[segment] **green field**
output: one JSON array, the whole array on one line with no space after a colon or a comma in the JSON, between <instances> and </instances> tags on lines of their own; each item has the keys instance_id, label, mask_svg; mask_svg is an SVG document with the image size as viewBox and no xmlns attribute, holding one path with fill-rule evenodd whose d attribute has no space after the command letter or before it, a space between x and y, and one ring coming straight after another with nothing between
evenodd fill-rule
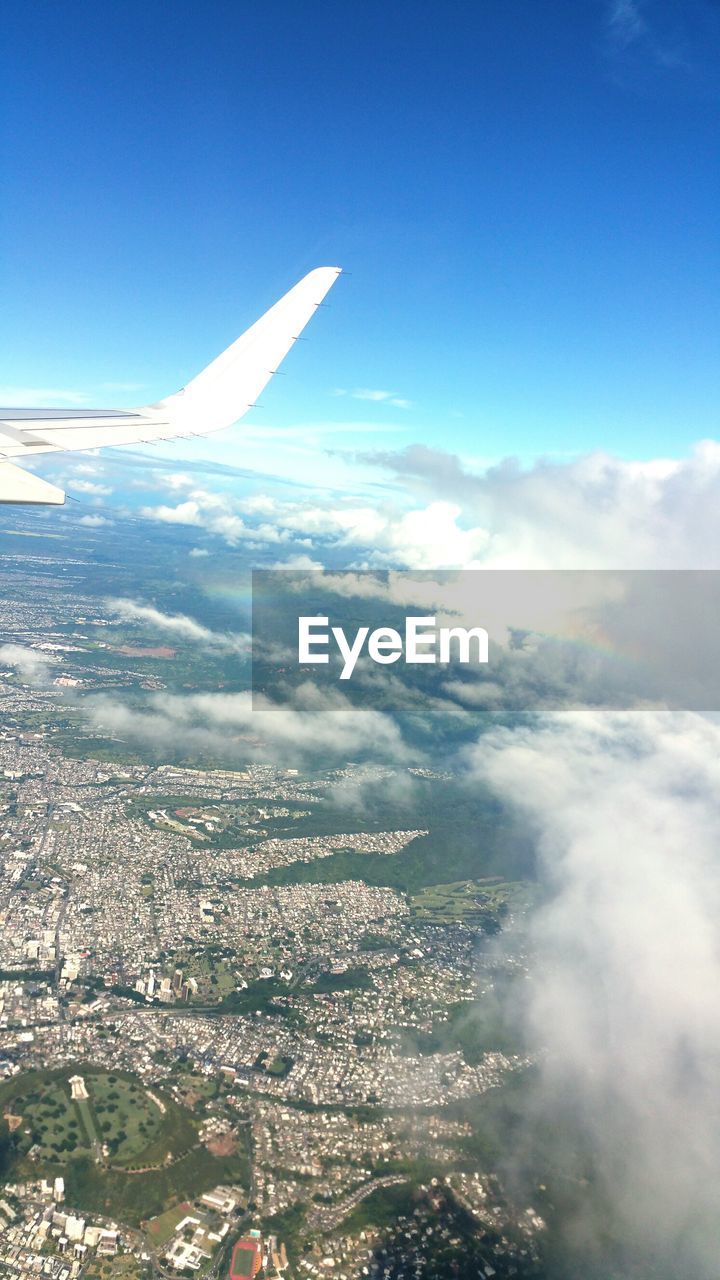
<instances>
[{"instance_id":1,"label":"green field","mask_svg":"<svg viewBox=\"0 0 720 1280\"><path fill-rule=\"evenodd\" d=\"M77 1104L71 1101L69 1084L61 1077L43 1078L42 1073L30 1073L25 1076L16 1077L0 1090L0 1101L4 1113L21 1117L22 1124L15 1133L21 1149L28 1150L35 1144L40 1150L40 1160L67 1159L76 1150L89 1148L90 1140Z\"/></svg>"},{"instance_id":2,"label":"green field","mask_svg":"<svg viewBox=\"0 0 720 1280\"><path fill-rule=\"evenodd\" d=\"M434 924L443 924L461 922L483 928L488 932L497 931L508 910L525 904L528 896L528 885L488 880L463 880L455 882L428 886L411 897L411 910L416 920Z\"/></svg>"},{"instance_id":3,"label":"green field","mask_svg":"<svg viewBox=\"0 0 720 1280\"><path fill-rule=\"evenodd\" d=\"M343 1231L349 1234L363 1230L389 1228L395 1225L399 1216L411 1217L420 1197L417 1190L409 1183L392 1186L377 1188L358 1204L343 1222Z\"/></svg>"},{"instance_id":4,"label":"green field","mask_svg":"<svg viewBox=\"0 0 720 1280\"><path fill-rule=\"evenodd\" d=\"M171 1164L143 1174L99 1167L89 1158L72 1160L64 1169L67 1204L90 1213L111 1214L134 1226L184 1201L190 1200L220 1184L232 1183L247 1186L249 1175L247 1157L241 1153L226 1157L214 1157L205 1147L197 1146Z\"/></svg>"},{"instance_id":5,"label":"green field","mask_svg":"<svg viewBox=\"0 0 720 1280\"><path fill-rule=\"evenodd\" d=\"M130 816L144 818L153 829L178 831L197 843L213 848L230 849L247 846L249 840L261 840L271 835L275 837L296 835L296 823L311 816L311 812L293 800L279 805L268 798L260 802L207 800L200 796L175 795L161 794L131 796L125 804ZM192 817L210 821L213 828L210 832L204 825L199 828L191 822ZM161 810L167 812L167 819L150 819L147 812Z\"/></svg>"},{"instance_id":6,"label":"green field","mask_svg":"<svg viewBox=\"0 0 720 1280\"><path fill-rule=\"evenodd\" d=\"M372 814L353 815L353 831L391 830L410 826L429 830L392 856L340 850L323 859L280 866L256 878L242 881L243 885L329 884L355 878L371 885L388 886L413 895L441 880L450 882L489 880L516 881L533 878L534 870L534 849L518 821L479 790L477 796L467 797L449 784L428 784L418 797L411 816L406 809L374 798ZM326 811L317 809L310 818L296 821L294 836L338 834L338 818L329 805Z\"/></svg>"},{"instance_id":7,"label":"green field","mask_svg":"<svg viewBox=\"0 0 720 1280\"><path fill-rule=\"evenodd\" d=\"M138 1259L128 1254L121 1254L115 1257L107 1259L95 1258L83 1273L85 1280L139 1280L143 1273L142 1265Z\"/></svg>"},{"instance_id":8,"label":"green field","mask_svg":"<svg viewBox=\"0 0 720 1280\"><path fill-rule=\"evenodd\" d=\"M161 1246L167 1243L173 1235L178 1224L186 1215L190 1207L190 1202L181 1202L181 1203L165 1211L152 1219L147 1225L147 1232L155 1246Z\"/></svg>"},{"instance_id":9,"label":"green field","mask_svg":"<svg viewBox=\"0 0 720 1280\"><path fill-rule=\"evenodd\" d=\"M336 975L329 972L321 974L308 990L314 993L323 994L339 991L358 990L371 990L374 985L370 974L367 969L361 966L356 966Z\"/></svg>"},{"instance_id":10,"label":"green field","mask_svg":"<svg viewBox=\"0 0 720 1280\"><path fill-rule=\"evenodd\" d=\"M13 1136L13 1147L4 1175L7 1179L64 1176L67 1206L85 1211L118 1215L132 1225L154 1216L223 1182L248 1185L249 1170L245 1153L216 1158L198 1142L196 1122L190 1112L153 1085L148 1089L140 1080L123 1071L105 1072L80 1063L60 1070L27 1072L4 1082L0 1089L0 1112L21 1118ZM84 1078L89 1095L87 1103L72 1100L68 1078L77 1073ZM98 1142L107 1143L107 1154L98 1149ZM148 1093L152 1093L165 1108L164 1113Z\"/></svg>"},{"instance_id":11,"label":"green field","mask_svg":"<svg viewBox=\"0 0 720 1280\"><path fill-rule=\"evenodd\" d=\"M123 1073L70 1068L62 1071L28 1073L8 1081L0 1090L2 1110L22 1119L17 1134L20 1152L24 1154L36 1147L37 1160L69 1160L76 1154L92 1154L95 1159L114 1166L150 1165L162 1163L170 1155L178 1155L196 1141L196 1129L189 1115L168 1097L163 1097L154 1089L148 1091L142 1083ZM74 1074L82 1074L89 1096L88 1100L72 1100L69 1079Z\"/></svg>"}]
</instances>

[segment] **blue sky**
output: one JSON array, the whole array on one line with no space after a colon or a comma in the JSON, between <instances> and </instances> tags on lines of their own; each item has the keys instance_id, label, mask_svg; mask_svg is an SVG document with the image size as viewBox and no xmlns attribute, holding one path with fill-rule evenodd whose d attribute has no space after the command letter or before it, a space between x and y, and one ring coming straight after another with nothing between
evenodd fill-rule
<instances>
[{"instance_id":1,"label":"blue sky","mask_svg":"<svg viewBox=\"0 0 720 1280\"><path fill-rule=\"evenodd\" d=\"M278 450L272 429L297 427L330 449L401 448L413 442L451 449L476 464L508 454L567 456L601 446L624 458L683 453L692 441L717 434L718 129L720 9L705 0L525 0L354 2L202 3L50 3L28 0L3 6L0 163L5 183L0 215L4 307L0 319L0 381L5 392L61 393L100 405L144 403L180 386L309 268L335 262L349 272L286 365L246 424L200 450L216 459L265 467ZM386 399L355 398L358 389L393 393ZM177 445L168 456L193 456L193 448Z\"/></svg>"}]
</instances>

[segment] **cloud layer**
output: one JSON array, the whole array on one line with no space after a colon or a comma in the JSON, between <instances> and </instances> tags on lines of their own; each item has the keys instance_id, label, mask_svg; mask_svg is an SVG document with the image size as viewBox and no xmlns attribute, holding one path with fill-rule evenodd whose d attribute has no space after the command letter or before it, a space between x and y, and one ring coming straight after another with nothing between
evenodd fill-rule
<instances>
[{"instance_id":1,"label":"cloud layer","mask_svg":"<svg viewBox=\"0 0 720 1280\"><path fill-rule=\"evenodd\" d=\"M179 748L186 754L240 763L255 761L286 767L308 767L319 762L371 759L402 763L408 756L400 731L391 717L379 711L351 706L340 694L320 692L309 685L296 691L292 701L278 706L257 695L253 698L249 693L221 694L202 693L186 696L159 694L148 699L142 712L103 696L85 699L82 710L96 729L151 746L166 758L175 756Z\"/></svg>"},{"instance_id":2,"label":"cloud layer","mask_svg":"<svg viewBox=\"0 0 720 1280\"><path fill-rule=\"evenodd\" d=\"M254 551L273 550L277 559L307 551L326 564L362 567L430 568L720 568L720 444L705 440L687 458L628 461L600 452L567 461L540 460L526 467L513 458L477 471L457 456L415 444L402 451L365 453L360 460L379 475L390 472L390 481L362 493L306 490L280 494L272 485L258 485L251 496L239 497L186 483L168 487L168 499L142 509L146 519L203 529L233 546L243 545Z\"/></svg>"},{"instance_id":3,"label":"cloud layer","mask_svg":"<svg viewBox=\"0 0 720 1280\"><path fill-rule=\"evenodd\" d=\"M602 1205L623 1238L657 1263L657 1274L673 1278L685 1272L708 1279L717 1274L717 1223L720 1212L720 945L717 924L720 907L720 727L699 717L641 713L609 716L587 712L560 716L539 728L498 731L483 737L469 754L470 768L506 801L520 808L533 828L550 898L534 923L535 971L529 1014L533 1039L549 1048L544 1066L545 1118L576 1115L590 1141L600 1182L593 1196L596 1210Z\"/></svg>"},{"instance_id":4,"label":"cloud layer","mask_svg":"<svg viewBox=\"0 0 720 1280\"><path fill-rule=\"evenodd\" d=\"M104 603L108 612L121 621L143 625L153 632L159 631L204 646L245 654L249 653L250 637L244 633L238 634L220 633L214 632L194 619L182 614L167 614L152 606L143 604L128 598L108 598Z\"/></svg>"}]
</instances>

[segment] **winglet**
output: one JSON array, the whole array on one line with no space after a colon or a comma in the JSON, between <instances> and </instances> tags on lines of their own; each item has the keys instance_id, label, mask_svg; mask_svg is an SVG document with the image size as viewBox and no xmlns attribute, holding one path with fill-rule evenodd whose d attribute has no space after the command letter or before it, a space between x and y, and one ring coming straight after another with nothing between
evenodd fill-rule
<instances>
[{"instance_id":1,"label":"winglet","mask_svg":"<svg viewBox=\"0 0 720 1280\"><path fill-rule=\"evenodd\" d=\"M3 461L0 465L0 502L5 503L62 505L66 502L64 491L45 480L22 468Z\"/></svg>"},{"instance_id":2,"label":"winglet","mask_svg":"<svg viewBox=\"0 0 720 1280\"><path fill-rule=\"evenodd\" d=\"M152 410L162 412L179 429L186 427L201 433L217 430L232 425L252 406L341 273L338 267L320 267L310 272L292 288L230 346L180 391L152 406Z\"/></svg>"}]
</instances>

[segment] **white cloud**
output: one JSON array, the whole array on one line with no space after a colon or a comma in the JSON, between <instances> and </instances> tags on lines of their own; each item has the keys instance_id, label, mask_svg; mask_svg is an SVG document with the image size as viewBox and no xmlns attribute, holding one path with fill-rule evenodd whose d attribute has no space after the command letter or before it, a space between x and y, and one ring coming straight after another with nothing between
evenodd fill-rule
<instances>
[{"instance_id":1,"label":"white cloud","mask_svg":"<svg viewBox=\"0 0 720 1280\"><path fill-rule=\"evenodd\" d=\"M80 479L69 479L68 485L78 492L90 495L109 495L113 493L112 487L104 484Z\"/></svg>"},{"instance_id":2,"label":"white cloud","mask_svg":"<svg viewBox=\"0 0 720 1280\"><path fill-rule=\"evenodd\" d=\"M86 527L97 528L113 523L109 519L104 516L98 515L84 515L79 519L78 523Z\"/></svg>"},{"instance_id":3,"label":"white cloud","mask_svg":"<svg viewBox=\"0 0 720 1280\"><path fill-rule=\"evenodd\" d=\"M695 87L702 85L708 70L715 84L717 63L717 27L712 13L713 5L705 0L664 0L664 4L650 3L646 0L609 0L606 10L606 30L610 47L618 56L631 60L634 74L645 64L662 72L683 72L691 74Z\"/></svg>"},{"instance_id":4,"label":"white cloud","mask_svg":"<svg viewBox=\"0 0 720 1280\"><path fill-rule=\"evenodd\" d=\"M245 500L196 490L183 501L174 506L166 504L144 508L141 514L148 519L199 527L219 536L231 545L243 542L261 546L273 546L283 542L309 545L318 557L322 549L312 542L320 540L346 552L348 559L375 566L395 564L413 568L451 567L479 562L489 538L485 529L475 526L464 528L460 521L460 504L439 500L410 511L388 507L383 510L366 502L357 504L333 497L321 503L307 496L282 500L265 494Z\"/></svg>"},{"instance_id":5,"label":"white cloud","mask_svg":"<svg viewBox=\"0 0 720 1280\"><path fill-rule=\"evenodd\" d=\"M330 758L344 761L368 756L400 763L408 756L401 734L391 717L370 708L351 707L341 694L322 692L309 685L296 691L291 702L276 706L257 694L195 694L184 697L160 694L151 697L142 712L101 697L86 700L84 708L92 723L100 729L155 745L159 750L175 752L180 744L189 752L208 752L224 760L268 762L305 767L309 760Z\"/></svg>"},{"instance_id":6,"label":"white cloud","mask_svg":"<svg viewBox=\"0 0 720 1280\"><path fill-rule=\"evenodd\" d=\"M608 12L608 26L612 37L623 46L629 45L647 33L647 24L640 10L639 4L634 0L612 0Z\"/></svg>"},{"instance_id":7,"label":"white cloud","mask_svg":"<svg viewBox=\"0 0 720 1280\"><path fill-rule=\"evenodd\" d=\"M144 518L165 523L191 525L200 525L202 522L200 518L200 509L198 503L192 500L188 500L173 507L163 504L153 507L142 508L141 514Z\"/></svg>"},{"instance_id":8,"label":"white cloud","mask_svg":"<svg viewBox=\"0 0 720 1280\"><path fill-rule=\"evenodd\" d=\"M720 567L720 443L704 440L685 458L632 461L600 452L570 459L541 459L527 467L513 459L470 470L458 456L416 445L401 451L363 454L368 464L394 472L392 483L362 493L301 489L291 492L263 487L246 498L185 486L186 476L175 487L188 490L179 501L146 507L141 514L150 519L202 528L233 545L288 546L288 554L301 553L322 561L332 548L334 564L407 568L703 568Z\"/></svg>"},{"instance_id":9,"label":"white cloud","mask_svg":"<svg viewBox=\"0 0 720 1280\"><path fill-rule=\"evenodd\" d=\"M474 529L476 535L470 547L466 539L457 539L456 550L470 553L476 565L497 568L720 568L720 443L703 440L687 458L627 461L599 451L567 462L541 459L528 468L511 459L479 472L468 471L457 456L415 445L397 454L368 455L393 472L418 506L429 496L458 506L457 527ZM469 567L469 558L457 563ZM480 530L486 534L483 547Z\"/></svg>"},{"instance_id":10,"label":"white cloud","mask_svg":"<svg viewBox=\"0 0 720 1280\"><path fill-rule=\"evenodd\" d=\"M236 634L214 632L194 619L182 614L167 614L152 606L143 604L127 598L110 598L105 601L105 606L108 612L122 621L144 625L151 629L166 632L188 640L208 646L245 654L249 651L250 637L244 633Z\"/></svg>"},{"instance_id":11,"label":"white cloud","mask_svg":"<svg viewBox=\"0 0 720 1280\"><path fill-rule=\"evenodd\" d=\"M2 644L0 648L0 665L10 666L15 668L21 680L31 684L47 684L48 668L58 661L55 657L24 646L13 644Z\"/></svg>"},{"instance_id":12,"label":"white cloud","mask_svg":"<svg viewBox=\"0 0 720 1280\"><path fill-rule=\"evenodd\" d=\"M97 475L104 469L102 464L93 463L89 463L82 460L73 460L73 471L79 475Z\"/></svg>"},{"instance_id":13,"label":"white cloud","mask_svg":"<svg viewBox=\"0 0 720 1280\"><path fill-rule=\"evenodd\" d=\"M176 491L191 488L196 484L195 480L188 473L160 472L155 472L154 474L157 484L172 491Z\"/></svg>"},{"instance_id":14,"label":"white cloud","mask_svg":"<svg viewBox=\"0 0 720 1280\"><path fill-rule=\"evenodd\" d=\"M366 388L358 388L350 392L351 396L359 400L382 402L390 399L395 393L390 391Z\"/></svg>"},{"instance_id":15,"label":"white cloud","mask_svg":"<svg viewBox=\"0 0 720 1280\"><path fill-rule=\"evenodd\" d=\"M239 504L232 496L195 489L188 498L174 506L166 504L143 508L141 514L144 518L170 524L178 524L202 528L220 537L230 545L236 545L240 542L273 543L281 540L281 533L272 525L249 526L237 511Z\"/></svg>"},{"instance_id":16,"label":"white cloud","mask_svg":"<svg viewBox=\"0 0 720 1280\"><path fill-rule=\"evenodd\" d=\"M189 639L208 642L213 633L206 627L185 615L172 615L166 614L152 606L144 605L127 598L109 598L105 603L109 613L124 621L145 623L154 628L175 633Z\"/></svg>"},{"instance_id":17,"label":"white cloud","mask_svg":"<svg viewBox=\"0 0 720 1280\"><path fill-rule=\"evenodd\" d=\"M413 402L408 399L399 396L396 392L381 389L363 388L357 388L353 390L349 390L342 388L337 388L332 392L336 396L349 396L355 400L389 404L400 409L409 409L413 408Z\"/></svg>"},{"instance_id":18,"label":"white cloud","mask_svg":"<svg viewBox=\"0 0 720 1280\"><path fill-rule=\"evenodd\" d=\"M290 556L286 559L277 561L269 567L277 569L313 571L318 570L322 570L324 566L318 560L313 560L310 556L299 554Z\"/></svg>"},{"instance_id":19,"label":"white cloud","mask_svg":"<svg viewBox=\"0 0 720 1280\"><path fill-rule=\"evenodd\" d=\"M543 1063L545 1125L549 1134L559 1108L580 1117L590 1140L599 1176L592 1200L640 1251L653 1250L663 1264L652 1274L715 1276L720 1205L720 1130L716 1118L720 1087L720 950L717 922L720 911L720 726L694 715L577 713L554 717L539 728L494 731L483 736L468 757L473 776L492 786L509 805L521 808L534 832L549 900L536 915L533 931L535 981L529 986L531 1037L548 1048Z\"/></svg>"}]
</instances>

